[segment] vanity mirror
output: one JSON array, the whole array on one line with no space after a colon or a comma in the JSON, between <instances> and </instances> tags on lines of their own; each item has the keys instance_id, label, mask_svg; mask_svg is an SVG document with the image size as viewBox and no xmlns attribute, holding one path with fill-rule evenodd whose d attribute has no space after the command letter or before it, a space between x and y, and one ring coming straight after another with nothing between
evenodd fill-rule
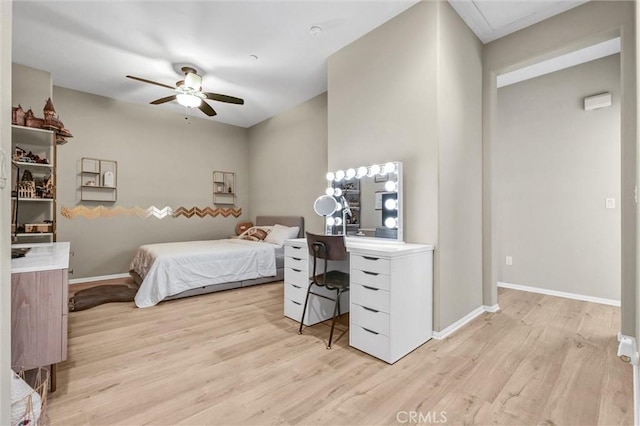
<instances>
[{"instance_id":1,"label":"vanity mirror","mask_svg":"<svg viewBox=\"0 0 640 426\"><path fill-rule=\"evenodd\" d=\"M332 214L325 216L325 233L331 235L339 235L346 232L346 237L358 237L383 238L398 241L403 241L402 223L402 162L390 162L383 164L377 164L327 173L326 177L328 184L326 195L334 198L338 207Z\"/></svg>"}]
</instances>

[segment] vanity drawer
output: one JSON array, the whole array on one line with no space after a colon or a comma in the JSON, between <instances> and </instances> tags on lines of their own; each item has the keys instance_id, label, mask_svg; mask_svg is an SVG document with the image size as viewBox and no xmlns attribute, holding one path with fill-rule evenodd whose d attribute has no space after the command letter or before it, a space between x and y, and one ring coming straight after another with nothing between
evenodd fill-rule
<instances>
[{"instance_id":1,"label":"vanity drawer","mask_svg":"<svg viewBox=\"0 0 640 426\"><path fill-rule=\"evenodd\" d=\"M390 324L390 318L388 313L386 313L361 306L357 304L351 304L350 315L350 319L355 324L386 336L389 336Z\"/></svg>"},{"instance_id":2,"label":"vanity drawer","mask_svg":"<svg viewBox=\"0 0 640 426\"><path fill-rule=\"evenodd\" d=\"M355 324L351 324L349 331L349 341L350 345L360 350L385 361L385 362L389 362L390 349L390 342L389 337L378 333Z\"/></svg>"},{"instance_id":3,"label":"vanity drawer","mask_svg":"<svg viewBox=\"0 0 640 426\"><path fill-rule=\"evenodd\" d=\"M294 269L307 271L308 269L308 262L307 258L285 257L284 266L290 268Z\"/></svg>"},{"instance_id":4,"label":"vanity drawer","mask_svg":"<svg viewBox=\"0 0 640 426\"><path fill-rule=\"evenodd\" d=\"M302 270L288 267L286 267L284 273L284 281L289 283L298 285L306 289L309 284L309 275L306 269Z\"/></svg>"},{"instance_id":5,"label":"vanity drawer","mask_svg":"<svg viewBox=\"0 0 640 426\"><path fill-rule=\"evenodd\" d=\"M284 253L286 257L293 257L301 259L308 259L308 248L305 246L297 246L285 245L285 248Z\"/></svg>"},{"instance_id":6,"label":"vanity drawer","mask_svg":"<svg viewBox=\"0 0 640 426\"><path fill-rule=\"evenodd\" d=\"M352 269L351 274L351 282L362 284L379 289L389 290L390 286L389 281L390 283L389 275L373 272L364 271L356 269Z\"/></svg>"},{"instance_id":7,"label":"vanity drawer","mask_svg":"<svg viewBox=\"0 0 640 426\"><path fill-rule=\"evenodd\" d=\"M304 303L306 297L307 291L307 287L300 286L296 284L293 284L289 282L285 282L284 287L284 295L285 299L291 300Z\"/></svg>"},{"instance_id":8,"label":"vanity drawer","mask_svg":"<svg viewBox=\"0 0 640 426\"><path fill-rule=\"evenodd\" d=\"M300 321L302 314L304 306L304 299L300 302L301 301L296 301L285 298L284 303L284 314L285 316L297 321Z\"/></svg>"},{"instance_id":9,"label":"vanity drawer","mask_svg":"<svg viewBox=\"0 0 640 426\"><path fill-rule=\"evenodd\" d=\"M370 308L381 312L389 313L390 299L390 295L388 291L382 290L356 283L350 285L351 303Z\"/></svg>"},{"instance_id":10,"label":"vanity drawer","mask_svg":"<svg viewBox=\"0 0 640 426\"><path fill-rule=\"evenodd\" d=\"M362 255L351 255L351 260L352 268L358 270L371 272L385 274L389 275L390 268L389 265L389 259L372 256Z\"/></svg>"}]
</instances>

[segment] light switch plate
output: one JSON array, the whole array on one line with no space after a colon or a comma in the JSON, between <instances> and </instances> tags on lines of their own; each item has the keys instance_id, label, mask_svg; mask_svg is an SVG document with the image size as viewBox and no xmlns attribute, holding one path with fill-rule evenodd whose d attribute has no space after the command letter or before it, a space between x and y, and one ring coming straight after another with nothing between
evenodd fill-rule
<instances>
[{"instance_id":1,"label":"light switch plate","mask_svg":"<svg viewBox=\"0 0 640 426\"><path fill-rule=\"evenodd\" d=\"M609 209L615 209L615 198L606 198L606 208Z\"/></svg>"},{"instance_id":2,"label":"light switch plate","mask_svg":"<svg viewBox=\"0 0 640 426\"><path fill-rule=\"evenodd\" d=\"M511 265L513 264L512 260L512 256L506 256L506 265Z\"/></svg>"}]
</instances>

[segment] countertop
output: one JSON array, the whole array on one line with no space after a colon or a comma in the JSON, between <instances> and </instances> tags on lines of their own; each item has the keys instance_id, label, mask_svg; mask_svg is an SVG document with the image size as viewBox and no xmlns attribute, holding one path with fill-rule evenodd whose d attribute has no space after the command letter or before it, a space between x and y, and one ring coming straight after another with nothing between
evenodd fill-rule
<instances>
[{"instance_id":1,"label":"countertop","mask_svg":"<svg viewBox=\"0 0 640 426\"><path fill-rule=\"evenodd\" d=\"M392 257L397 256L429 251L434 251L434 245L410 243L391 241L378 241L381 239L352 238L347 236L346 243L346 247L348 252L356 251L361 254L384 255L388 255ZM294 244L306 245L306 238L286 240Z\"/></svg>"},{"instance_id":2,"label":"countertop","mask_svg":"<svg viewBox=\"0 0 640 426\"><path fill-rule=\"evenodd\" d=\"M67 269L69 264L70 242L57 242L55 243L21 244L12 245L11 248L32 248L26 253L25 257L17 258L11 260L11 273L21 273L62 269Z\"/></svg>"}]
</instances>

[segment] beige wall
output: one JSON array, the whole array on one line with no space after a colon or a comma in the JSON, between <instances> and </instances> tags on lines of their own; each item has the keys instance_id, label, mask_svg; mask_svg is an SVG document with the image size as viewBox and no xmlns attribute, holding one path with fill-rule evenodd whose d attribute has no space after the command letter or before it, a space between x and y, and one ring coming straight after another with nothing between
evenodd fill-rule
<instances>
[{"instance_id":1,"label":"beige wall","mask_svg":"<svg viewBox=\"0 0 640 426\"><path fill-rule=\"evenodd\" d=\"M434 330L442 330L481 305L482 240L481 227L481 44L446 2L421 2L330 57L328 73L329 124L328 161L331 170L393 160L402 161L404 166L404 233L406 241L434 244L436 248L434 291Z\"/></svg>"},{"instance_id":2,"label":"beige wall","mask_svg":"<svg viewBox=\"0 0 640 426\"><path fill-rule=\"evenodd\" d=\"M54 104L62 120L74 136L67 144L58 147L58 213L62 207L86 206L92 208L99 205L130 208L135 207L212 207L212 171L217 170L236 172L238 198L235 206L243 208L243 216L237 219L233 217L151 218L144 219L134 216L89 219L80 217L72 220L58 215L58 241L71 241L73 278L100 276L127 272L135 249L142 244L176 241L223 238L233 235L236 222L248 218L249 183L247 130L194 117L188 121L180 115L151 106L133 104L54 86ZM82 157L100 158L118 161L118 200L114 203L80 201L79 181L80 162Z\"/></svg>"},{"instance_id":3,"label":"beige wall","mask_svg":"<svg viewBox=\"0 0 640 426\"><path fill-rule=\"evenodd\" d=\"M36 117L43 117L43 109L48 98L52 96L52 78L49 72L36 69L19 64L13 62L12 67L13 80L12 83L12 106L21 105L25 111L31 108Z\"/></svg>"},{"instance_id":4,"label":"beige wall","mask_svg":"<svg viewBox=\"0 0 640 426\"><path fill-rule=\"evenodd\" d=\"M493 213L495 202L492 192L494 183L492 157L496 136L497 92L495 78L499 74L619 35L621 36L621 90L623 94L621 104L621 225L622 333L635 336L636 264L636 206L634 195L636 180L636 74L634 10L634 2L614 1L591 1L583 5L485 45L483 56L483 210L483 230L485 237L483 291L485 305L497 303L496 283L498 254L492 242L495 238L496 217Z\"/></svg>"},{"instance_id":5,"label":"beige wall","mask_svg":"<svg viewBox=\"0 0 640 426\"><path fill-rule=\"evenodd\" d=\"M441 330L482 305L482 78L482 44L447 2L441 2L439 12L438 84L439 164L439 210L437 258L438 285L434 294L437 329Z\"/></svg>"},{"instance_id":6,"label":"beige wall","mask_svg":"<svg viewBox=\"0 0 640 426\"><path fill-rule=\"evenodd\" d=\"M327 171L327 95L323 93L287 111L253 126L248 130L249 148L249 193L250 217L253 221L257 215L290 215L303 216L305 220L305 230L312 232L323 232L323 219L314 213L313 204L316 198L324 193L326 185L323 179Z\"/></svg>"},{"instance_id":7,"label":"beige wall","mask_svg":"<svg viewBox=\"0 0 640 426\"><path fill-rule=\"evenodd\" d=\"M620 255L621 245L619 205L614 209L605 209L605 198L614 198L618 204L620 199L620 55L613 55L602 59L498 89L497 136L494 147L496 238L495 244L498 255L498 281L620 301ZM583 97L610 91L613 99L612 107L591 111L583 110ZM505 266L505 256L513 256L513 266Z\"/></svg>"},{"instance_id":8,"label":"beige wall","mask_svg":"<svg viewBox=\"0 0 640 426\"><path fill-rule=\"evenodd\" d=\"M2 237L0 241L0 394L0 425L10 424L11 384L11 294L10 277L10 226L11 222L10 191L8 187L0 190L0 233ZM12 35L12 1L0 1L0 148L8 155L11 149L11 96L12 74L11 57ZM6 159L4 164L9 175L9 159Z\"/></svg>"}]
</instances>

